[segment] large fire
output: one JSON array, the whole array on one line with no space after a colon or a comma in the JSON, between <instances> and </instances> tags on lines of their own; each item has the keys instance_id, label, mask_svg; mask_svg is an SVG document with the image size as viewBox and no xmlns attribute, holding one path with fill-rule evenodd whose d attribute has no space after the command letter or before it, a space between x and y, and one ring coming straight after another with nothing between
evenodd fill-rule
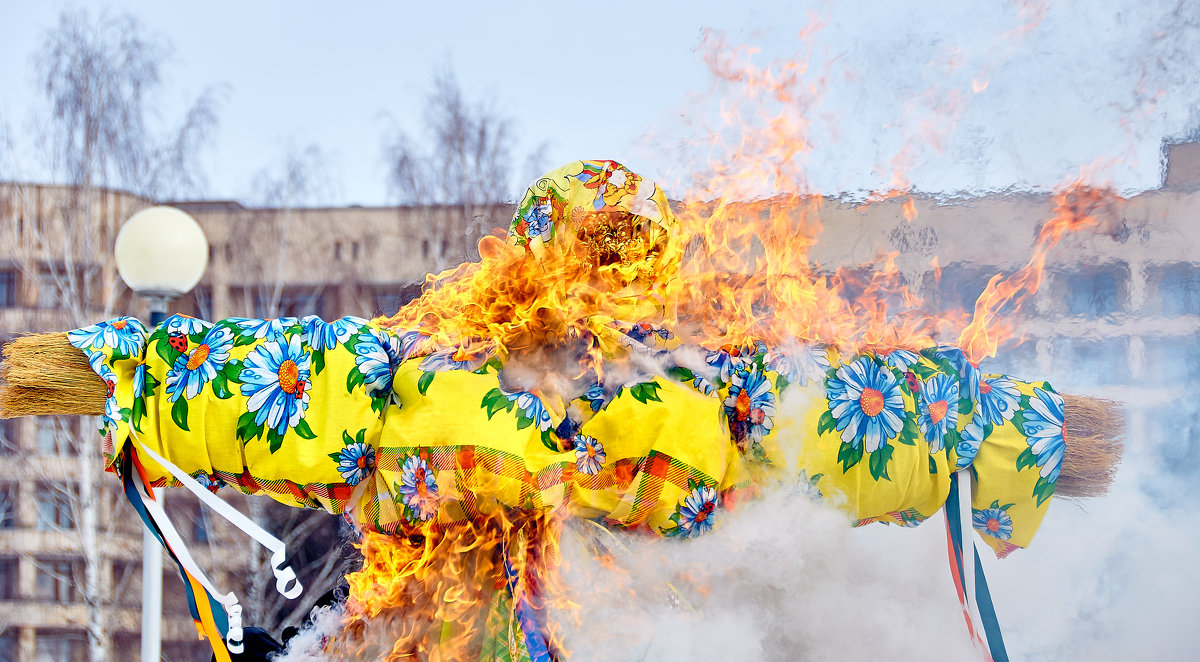
<instances>
[{"instance_id":1,"label":"large fire","mask_svg":"<svg viewBox=\"0 0 1200 662\"><path fill-rule=\"evenodd\" d=\"M434 525L407 537L367 533L360 548L365 558L362 569L347 576L352 591L347 607L345 632L334 645L337 652L351 659L389 660L480 660L481 650L502 649L507 655L495 652L496 659L520 659L522 634L513 630L516 619L502 618L524 607L540 614L551 600L555 611L571 610L571 601L556 581L558 523L538 513L509 517L500 513L482 522L464 523L444 529ZM549 636L549 649L562 651L551 623L539 623Z\"/></svg>"},{"instance_id":2,"label":"large fire","mask_svg":"<svg viewBox=\"0 0 1200 662\"><path fill-rule=\"evenodd\" d=\"M755 68L748 63L753 52L713 40L707 44L706 59L719 80L739 82L748 96L766 97L786 112L767 117L747 117L732 106L725 115L726 131L713 132L709 175L674 205L680 226L673 237L650 237L633 227L619 237L645 249L633 262L598 257L591 231L613 219L584 221L584 231L547 247L548 255L536 260L523 248L506 245L503 229L479 242L480 260L429 277L421 297L381 323L391 327L423 330L435 345L459 347L462 354L493 350L503 356L565 346L613 320L657 318L683 342L709 349L750 346L757 340L776 347L800 342L885 353L898 348L917 350L940 343L957 344L975 364L1017 339L1019 308L1042 284L1048 253L1066 233L1096 226L1103 207L1117 199L1114 194L1076 181L1055 195L1053 212L1044 220L1025 266L1014 273L994 275L972 310L929 311L896 267L896 254L883 253L870 263L830 270L814 260L813 251L823 231L822 214L833 202L808 189L801 162L810 149L804 110L821 87L802 61ZM358 651L371 659L479 659L479 647L512 640L512 633L490 632L488 615L517 601L506 587L505 559L520 558L516 592L552 610L571 610L571 597L544 585L529 591L530 583L553 580L556 555L555 527L535 514L443 530L433 523L406 539L369 534L363 543L364 569L350 575L349 627L341 649ZM911 191L899 187L872 195L866 204L896 204L908 223L919 217L917 201ZM578 373L603 371L602 350L594 345L570 356ZM370 639L371 625L387 622L385 639ZM754 198L765 186L778 194ZM730 126L738 140L726 148ZM655 273L645 274L644 264L654 263ZM892 181L904 185L902 171Z\"/></svg>"}]
</instances>

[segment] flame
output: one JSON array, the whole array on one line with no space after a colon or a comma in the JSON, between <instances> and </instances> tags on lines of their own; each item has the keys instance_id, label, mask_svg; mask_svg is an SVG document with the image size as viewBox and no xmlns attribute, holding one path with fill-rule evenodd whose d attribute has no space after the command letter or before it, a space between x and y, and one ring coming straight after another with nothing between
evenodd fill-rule
<instances>
[{"instance_id":1,"label":"flame","mask_svg":"<svg viewBox=\"0 0 1200 662\"><path fill-rule=\"evenodd\" d=\"M342 636L331 644L333 657L395 661L408 660L478 660L484 645L515 645L516 632L497 632L497 614L507 615L513 607L504 563L515 569L515 594L539 611L551 609L558 613L571 613L575 608L558 581L560 525L542 513L497 514L485 520L442 526L432 522L401 537L366 532L360 548L364 558L361 570L346 575L350 588ZM549 620L545 630L556 649L561 651L560 637ZM515 620L504 618L507 627Z\"/></svg>"},{"instance_id":2,"label":"flame","mask_svg":"<svg viewBox=\"0 0 1200 662\"><path fill-rule=\"evenodd\" d=\"M758 48L731 45L721 32L705 31L700 51L718 84L737 89L721 107L722 126L708 132L709 169L675 205L680 228L664 250L666 267L655 273L635 273L623 264L597 264L584 231L547 246L551 253L540 260L504 243L502 231L479 242L481 260L428 278L422 296L382 323L393 328L418 329L431 336L434 345L485 348L503 355L549 347L569 347L578 339L593 339L570 355L579 360L578 374L603 373L603 352L594 341L597 320L665 323L681 341L710 349L763 341L769 346L800 342L828 344L844 351L918 349L955 339L973 361L994 355L1000 345L1015 334L1014 314L1042 283L1046 257L1064 233L1094 226L1092 210L1113 195L1077 181L1056 196L1054 215L1042 225L1028 264L1013 274L994 277L968 317L964 311L929 311L897 270L895 254L880 254L873 262L829 270L812 257L823 228L822 213L836 203L809 189L803 159L812 149L809 114L820 98L828 72L812 71L806 59L825 20L813 14L801 34L800 58L757 65ZM868 205L899 203L899 213L911 224L919 214L905 171L915 159L907 146L887 163L892 189L870 195ZM948 99L922 101L955 116L962 110L959 90ZM1032 30L1045 11L1036 3L1020 8ZM939 144L946 129L927 129L920 138ZM963 66L961 53L949 65ZM779 192L763 199L763 189Z\"/></svg>"},{"instance_id":3,"label":"flame","mask_svg":"<svg viewBox=\"0 0 1200 662\"><path fill-rule=\"evenodd\" d=\"M703 56L719 82L741 87L746 97L768 101L750 110L733 101L721 108L725 128L711 130L709 171L675 205L679 228L657 250L656 269L647 273L644 260L598 249L590 229L561 233L540 258L503 241L503 230L479 241L480 261L429 276L421 296L381 323L392 328L417 329L429 336L431 347L455 347L473 355L485 350L505 356L530 352L556 352L575 380L586 373L601 377L606 352L596 326L614 321L663 323L681 342L712 349L763 342L775 347L801 342L831 345L844 352L918 350L955 338L969 360L978 363L1016 335L1016 314L1044 280L1047 255L1067 233L1095 227L1114 194L1077 181L1054 196L1054 213L1042 223L1027 264L1010 275L994 275L968 316L965 311L930 311L906 282L894 253L882 253L869 263L829 269L815 260L813 250L824 230L823 215L837 203L809 189L802 162L811 149L808 114L823 88L823 76L802 61L754 65L755 49L732 47L719 32L704 36ZM367 533L362 546L364 568L348 577L351 588L346 639L339 644L372 659L477 659L489 629L488 614L504 586L503 555L519 549L528 596L544 607L571 613L571 597L556 591L557 528L542 515L507 515L446 528L431 524L405 539ZM911 158L903 149L889 166L892 190L871 195L869 205L894 205L909 224L917 218L917 203L904 174ZM808 40L822 25L815 16L800 37ZM929 263L938 282L942 271L936 255ZM974 82L975 93L987 88L983 76ZM1041 15L1034 6L1029 23L1035 26ZM762 198L763 189L779 192Z\"/></svg>"},{"instance_id":4,"label":"flame","mask_svg":"<svg viewBox=\"0 0 1200 662\"><path fill-rule=\"evenodd\" d=\"M957 343L968 359L975 363L995 355L1001 342L1013 335L1014 313L1040 286L1044 278L1046 256L1066 233L1094 227L1099 224L1101 210L1113 203L1117 198L1111 191L1087 186L1079 180L1055 196L1054 215L1042 224L1029 261L1024 267L1007 277L998 274L992 277L984 291L976 301L971 322L960 334ZM1000 317L1002 311L1008 315L1007 319Z\"/></svg>"}]
</instances>

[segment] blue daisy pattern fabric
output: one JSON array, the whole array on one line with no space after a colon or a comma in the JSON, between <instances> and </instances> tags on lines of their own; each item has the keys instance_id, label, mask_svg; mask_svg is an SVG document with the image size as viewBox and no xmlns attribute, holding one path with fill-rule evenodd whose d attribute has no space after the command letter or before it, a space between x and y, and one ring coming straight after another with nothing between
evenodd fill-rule
<instances>
[{"instance_id":1,"label":"blue daisy pattern fabric","mask_svg":"<svg viewBox=\"0 0 1200 662\"><path fill-rule=\"evenodd\" d=\"M1013 521L1007 511L1014 504L1000 505L998 501L994 501L988 509L972 509L972 524L974 529L984 536L1006 541L1011 538L1013 530Z\"/></svg>"},{"instance_id":2,"label":"blue daisy pattern fabric","mask_svg":"<svg viewBox=\"0 0 1200 662\"><path fill-rule=\"evenodd\" d=\"M449 348L436 351L425 357L420 365L420 370L429 373L451 370L460 370L473 371L478 369L486 363L489 357L486 352L473 352L463 348Z\"/></svg>"},{"instance_id":3,"label":"blue daisy pattern fabric","mask_svg":"<svg viewBox=\"0 0 1200 662\"><path fill-rule=\"evenodd\" d=\"M395 488L403 503L411 514L410 520L414 522L428 521L436 514L438 506L438 486L426 460L417 455L406 457L401 469L401 481Z\"/></svg>"},{"instance_id":4,"label":"blue daisy pattern fabric","mask_svg":"<svg viewBox=\"0 0 1200 662\"><path fill-rule=\"evenodd\" d=\"M97 351L110 350L114 358L122 358L140 355L146 343L146 330L139 320L129 317L123 317L108 321L102 322L80 329L68 332L68 341L77 348L91 354Z\"/></svg>"},{"instance_id":5,"label":"blue daisy pattern fabric","mask_svg":"<svg viewBox=\"0 0 1200 662\"><path fill-rule=\"evenodd\" d=\"M285 317L273 319L234 318L226 319L238 328L238 336L242 338L264 340L276 340L284 336L285 332L299 324L300 320L294 317Z\"/></svg>"},{"instance_id":6,"label":"blue daisy pattern fabric","mask_svg":"<svg viewBox=\"0 0 1200 662\"><path fill-rule=\"evenodd\" d=\"M828 410L823 413L818 423L818 434L834 431L839 432L841 443L837 458L844 474L867 456L870 473L874 481L889 480L888 466L895 449L893 440L913 446L917 432L915 419L909 415L898 377L878 357L865 355L832 371L826 381Z\"/></svg>"},{"instance_id":7,"label":"blue daisy pattern fabric","mask_svg":"<svg viewBox=\"0 0 1200 662\"><path fill-rule=\"evenodd\" d=\"M1034 397L1029 399L1029 408L1022 410L1023 416L1022 426L1028 438L1028 442L1041 476L1051 483L1057 481L1066 444L1063 429L1064 414L1062 398L1056 393L1038 388L1034 388Z\"/></svg>"},{"instance_id":8,"label":"blue daisy pattern fabric","mask_svg":"<svg viewBox=\"0 0 1200 662\"><path fill-rule=\"evenodd\" d=\"M329 457L338 463L338 472L349 486L356 486L364 480L374 471L376 463L376 449L365 441L366 430L362 429L352 438L347 431L343 431L344 448L339 452L330 454Z\"/></svg>"},{"instance_id":9,"label":"blue daisy pattern fabric","mask_svg":"<svg viewBox=\"0 0 1200 662\"><path fill-rule=\"evenodd\" d=\"M358 333L354 344L355 362L359 375L349 382L348 388L363 386L372 398L385 398L389 396L392 388L392 376L397 362L396 351L392 346L394 339L385 331L372 327L365 327Z\"/></svg>"},{"instance_id":10,"label":"blue daisy pattern fabric","mask_svg":"<svg viewBox=\"0 0 1200 662\"><path fill-rule=\"evenodd\" d=\"M712 530L715 520L715 513L719 505L717 492L712 486L693 485L683 498L671 520L676 524L675 528L664 532L664 534L690 538L698 537Z\"/></svg>"},{"instance_id":11,"label":"blue daisy pattern fabric","mask_svg":"<svg viewBox=\"0 0 1200 662\"><path fill-rule=\"evenodd\" d=\"M709 379L723 385L729 383L735 370L746 362L748 350L732 345L725 345L718 349L707 353L705 360L710 369Z\"/></svg>"},{"instance_id":12,"label":"blue daisy pattern fabric","mask_svg":"<svg viewBox=\"0 0 1200 662\"><path fill-rule=\"evenodd\" d=\"M166 326L169 332L176 332L189 337L206 332L213 325L209 322L192 317L183 315L174 315L166 320Z\"/></svg>"},{"instance_id":13,"label":"blue daisy pattern fabric","mask_svg":"<svg viewBox=\"0 0 1200 662\"><path fill-rule=\"evenodd\" d=\"M897 349L888 353L885 358L887 365L900 371L905 372L909 370L910 366L920 360L920 355L913 351L902 349Z\"/></svg>"},{"instance_id":14,"label":"blue daisy pattern fabric","mask_svg":"<svg viewBox=\"0 0 1200 662\"><path fill-rule=\"evenodd\" d=\"M276 320L228 320L209 326L179 318L148 335L133 321L105 323L71 333L111 392L101 421L107 435L124 444L121 429L132 428L149 440L155 431L194 462L184 470L210 474L240 489L271 490L276 499L338 511L355 493L390 492L392 501L367 515L383 532L440 519L460 492L458 471L490 471L517 486L533 461L541 499L559 498L563 480L590 499L604 499L603 490L644 478L613 525L650 528L671 536L694 537L712 530L722 504L736 503L742 487L766 475L835 503L855 503L854 520L917 524L943 503L952 470L973 469L979 476L972 504L986 540L1000 554L1028 544L1058 479L1066 443L1062 400L1048 385L989 375L943 350L861 355L832 347L785 344L782 350L749 340L715 350L665 351L662 373L598 375L581 397L565 403L561 424L537 392L501 388L502 357L461 347L434 347L432 338L417 331L391 331L354 317L327 322L311 317ZM433 413L432 407L445 407L526 453L486 454L467 448L427 451L412 430L403 434L414 446L379 447L386 421L398 425L406 411ZM235 440L246 467L216 467L202 442L204 438ZM720 450L694 451L691 435L671 434L710 415ZM668 415L686 405L687 419L656 427L655 406ZM626 439L608 435L642 414L648 417ZM804 431L803 449L787 445L783 430ZM291 476L303 466L305 475L274 486L275 476ZM637 326L634 335L658 332ZM439 422L424 431L436 437ZM137 349L136 357L112 358Z\"/></svg>"},{"instance_id":15,"label":"blue daisy pattern fabric","mask_svg":"<svg viewBox=\"0 0 1200 662\"><path fill-rule=\"evenodd\" d=\"M838 368L834 376L827 379L827 386L830 411L843 442L856 448L861 445L868 454L877 451L898 435L903 427L905 412L904 403L896 377L870 357L862 357L852 363Z\"/></svg>"},{"instance_id":16,"label":"blue daisy pattern fabric","mask_svg":"<svg viewBox=\"0 0 1200 662\"><path fill-rule=\"evenodd\" d=\"M923 383L919 400L919 415L918 422L922 433L928 443L930 452L934 454L943 450L948 431L956 429L959 400L959 381L939 372Z\"/></svg>"},{"instance_id":17,"label":"blue daisy pattern fabric","mask_svg":"<svg viewBox=\"0 0 1200 662\"><path fill-rule=\"evenodd\" d=\"M764 373L754 364L740 365L732 372L729 394L724 401L724 409L735 442L741 450L745 450L752 445L761 445L763 439L773 428L773 418L776 413L775 394L772 390L772 385Z\"/></svg>"},{"instance_id":18,"label":"blue daisy pattern fabric","mask_svg":"<svg viewBox=\"0 0 1200 662\"><path fill-rule=\"evenodd\" d=\"M326 322L315 316L309 316L301 320L307 335L309 347L315 351L327 351L348 343L368 322L360 318L349 316Z\"/></svg>"},{"instance_id":19,"label":"blue daisy pattern fabric","mask_svg":"<svg viewBox=\"0 0 1200 662\"><path fill-rule=\"evenodd\" d=\"M552 420L548 410L538 396L530 392L525 391L517 392L508 392L501 389L507 399L513 402L521 420L518 424L518 430L528 425L532 425L539 431L545 431L550 429L552 425Z\"/></svg>"},{"instance_id":20,"label":"blue daisy pattern fabric","mask_svg":"<svg viewBox=\"0 0 1200 662\"><path fill-rule=\"evenodd\" d=\"M573 440L573 447L576 458L576 470L582 473L590 475L598 475L607 458L603 444L593 437L580 434L575 436Z\"/></svg>"},{"instance_id":21,"label":"blue daisy pattern fabric","mask_svg":"<svg viewBox=\"0 0 1200 662\"><path fill-rule=\"evenodd\" d=\"M189 400L195 398L208 383L212 382L223 369L229 360L234 341L234 335L227 326L216 326L208 331L199 345L186 353L181 353L166 376L166 391L171 402L177 401L181 396Z\"/></svg>"},{"instance_id":22,"label":"blue daisy pattern fabric","mask_svg":"<svg viewBox=\"0 0 1200 662\"><path fill-rule=\"evenodd\" d=\"M1019 406L1021 395L1010 378L1000 375L982 378L979 384L979 416L982 424L991 425L1002 425L1013 418Z\"/></svg>"},{"instance_id":23,"label":"blue daisy pattern fabric","mask_svg":"<svg viewBox=\"0 0 1200 662\"><path fill-rule=\"evenodd\" d=\"M766 368L777 373L786 381L779 386L781 390L792 383L801 386L824 380L831 365L827 350L822 346L795 343L781 351L770 350L766 353L764 359Z\"/></svg>"},{"instance_id":24,"label":"blue daisy pattern fabric","mask_svg":"<svg viewBox=\"0 0 1200 662\"><path fill-rule=\"evenodd\" d=\"M968 468L973 462L981 446L985 435L981 424L977 419L973 419L961 430L959 442L955 447L957 457L955 468L960 470Z\"/></svg>"},{"instance_id":25,"label":"blue daisy pattern fabric","mask_svg":"<svg viewBox=\"0 0 1200 662\"><path fill-rule=\"evenodd\" d=\"M246 358L238 378L241 384L241 394L248 397L246 417L253 426L239 427L239 436L244 440L261 437L265 432L273 451L278 449L286 432L301 425L311 398L310 381L310 354L302 348L300 333L286 338L267 340L253 350Z\"/></svg>"}]
</instances>

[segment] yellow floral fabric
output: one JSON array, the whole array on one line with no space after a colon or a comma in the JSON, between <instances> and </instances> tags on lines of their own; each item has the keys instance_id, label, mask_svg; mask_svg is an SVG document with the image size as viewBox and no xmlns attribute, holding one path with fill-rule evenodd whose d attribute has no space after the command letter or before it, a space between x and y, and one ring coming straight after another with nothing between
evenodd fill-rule
<instances>
[{"instance_id":1,"label":"yellow floral fabric","mask_svg":"<svg viewBox=\"0 0 1200 662\"><path fill-rule=\"evenodd\" d=\"M391 534L519 509L560 511L669 536L691 537L707 533L736 494L790 484L845 509L856 521L917 525L945 503L953 471L968 469L975 475L972 522L998 555L1029 544L1054 491L1065 447L1062 399L1046 384L984 374L952 346L853 356L820 346L684 348L665 323L669 309L662 286L676 276L680 259L675 220L663 190L613 161L578 161L538 178L519 203L508 236L550 274L556 260L607 276L604 313L585 309L578 342L600 348L603 362L577 377L566 395L522 390L504 380L506 353L492 344L443 348L421 329L395 330L356 318L228 319L215 324L176 315L149 333L136 319L122 318L69 333L110 388L102 429L109 463L131 436L215 489L224 484L291 504L339 513L354 507L361 526ZM153 481L166 485L171 477L148 458L141 458Z\"/></svg>"},{"instance_id":2,"label":"yellow floral fabric","mask_svg":"<svg viewBox=\"0 0 1200 662\"><path fill-rule=\"evenodd\" d=\"M130 435L214 489L225 483L247 493L262 492L286 504L342 512L357 505L357 520L365 527L391 534L519 509L564 510L620 527L644 529L668 536L692 537L709 531L732 494L792 482L846 510L860 524L877 521L916 526L945 502L952 470L970 468L976 475L972 522L999 555L1028 544L1045 512L1065 449L1061 400L1047 384L982 374L951 347L876 355L841 355L829 348L800 346L781 352L762 346L701 352L663 352L664 373L638 376L620 384L595 384L554 414L537 393L505 389L499 360L447 350L413 356L423 343L419 332L399 334L353 318L203 321L175 316L148 334L139 322L126 317L70 333L72 342L86 353L112 393L102 427L110 459ZM153 481L168 485L170 476L147 457L141 458ZM630 344L638 344L648 330L635 326L624 330Z\"/></svg>"}]
</instances>

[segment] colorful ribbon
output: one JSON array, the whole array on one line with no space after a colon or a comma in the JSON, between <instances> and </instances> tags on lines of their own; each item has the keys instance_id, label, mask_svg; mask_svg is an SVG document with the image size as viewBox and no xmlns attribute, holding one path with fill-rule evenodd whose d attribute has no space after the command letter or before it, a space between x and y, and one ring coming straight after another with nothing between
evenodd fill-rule
<instances>
[{"instance_id":1,"label":"colorful ribbon","mask_svg":"<svg viewBox=\"0 0 1200 662\"><path fill-rule=\"evenodd\" d=\"M950 492L945 504L948 552L952 575L969 634L974 642L982 648L990 662L1009 662L998 621L987 584L983 568L973 541L969 547L964 547L964 532L969 536L971 518L962 519L963 503L970 509L970 469L951 474ZM968 574L964 569L969 565L974 565L974 573ZM960 484L958 473L969 472ZM968 555L974 558L972 563L965 560Z\"/></svg>"}]
</instances>

